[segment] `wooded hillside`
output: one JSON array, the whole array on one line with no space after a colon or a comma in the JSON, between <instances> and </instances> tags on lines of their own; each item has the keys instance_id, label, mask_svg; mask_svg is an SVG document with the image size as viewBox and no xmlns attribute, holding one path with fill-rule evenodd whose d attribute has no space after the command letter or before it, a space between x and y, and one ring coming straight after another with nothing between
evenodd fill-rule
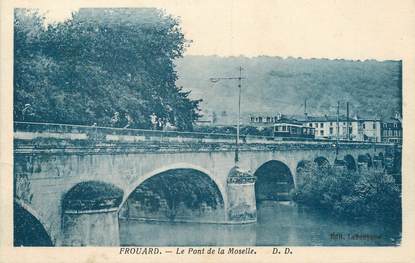
<instances>
[{"instance_id":1,"label":"wooded hillside","mask_svg":"<svg viewBox=\"0 0 415 263\"><path fill-rule=\"evenodd\" d=\"M226 58L214 56L186 56L176 62L179 76L178 84L191 91L194 98L203 98L202 109L209 111L235 113L237 108L237 82L223 81L214 84L209 81L209 77L224 76L237 76L240 64L245 70L244 75L248 78L243 84L242 111L246 113L253 112L261 112L295 114L302 114L304 110L304 100L307 99L308 113L314 115L335 114L337 101L341 100L341 113L345 114L346 101L350 102L351 114L357 114L361 116L386 118L394 115L395 111L401 112L401 61L387 61L381 62L373 60L360 61L340 60L269 57L265 56L252 58L242 57L230 57Z\"/></svg>"}]
</instances>

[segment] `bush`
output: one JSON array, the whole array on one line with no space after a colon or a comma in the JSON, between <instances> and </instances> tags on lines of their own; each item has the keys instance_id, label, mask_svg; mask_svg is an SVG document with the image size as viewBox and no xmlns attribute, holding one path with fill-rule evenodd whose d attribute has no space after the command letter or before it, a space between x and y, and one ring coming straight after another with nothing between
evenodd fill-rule
<instances>
[{"instance_id":1,"label":"bush","mask_svg":"<svg viewBox=\"0 0 415 263\"><path fill-rule=\"evenodd\" d=\"M308 164L299 170L299 175L297 181L297 187L292 193L293 200L300 204L306 205L316 209L326 211L334 215L347 219L360 220L358 219L381 221L400 222L401 216L401 198L400 189L392 176L383 171L375 170L362 170L358 172L350 171L343 167L319 167L315 164Z\"/></svg>"},{"instance_id":2,"label":"bush","mask_svg":"<svg viewBox=\"0 0 415 263\"><path fill-rule=\"evenodd\" d=\"M353 189L353 192L348 196L343 196L334 207L336 212L343 215L348 215L354 218L363 218L386 221L400 221L401 217L401 197L400 190L393 177L390 175L382 171L375 171L367 170L360 173L360 177Z\"/></svg>"}]
</instances>

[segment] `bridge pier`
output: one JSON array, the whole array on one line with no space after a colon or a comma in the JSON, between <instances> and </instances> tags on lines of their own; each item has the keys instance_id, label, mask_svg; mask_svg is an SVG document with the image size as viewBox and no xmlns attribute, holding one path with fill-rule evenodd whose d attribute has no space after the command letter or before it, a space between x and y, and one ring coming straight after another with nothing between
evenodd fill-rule
<instances>
[{"instance_id":1,"label":"bridge pier","mask_svg":"<svg viewBox=\"0 0 415 263\"><path fill-rule=\"evenodd\" d=\"M88 181L77 184L73 187L65 194L62 204L62 238L62 246L119 246L119 228L118 215L119 207L122 201L123 195L123 191L114 185L98 181Z\"/></svg>"},{"instance_id":2,"label":"bridge pier","mask_svg":"<svg viewBox=\"0 0 415 263\"><path fill-rule=\"evenodd\" d=\"M239 223L239 224L256 222L257 218L256 206L255 191L255 177L251 174L242 170L240 167L236 166L230 170L227 180L227 193L228 197L227 216L227 221L230 223Z\"/></svg>"},{"instance_id":3,"label":"bridge pier","mask_svg":"<svg viewBox=\"0 0 415 263\"><path fill-rule=\"evenodd\" d=\"M111 208L107 209L104 209L92 211L65 211L63 215L63 246L119 246L119 235L118 212L118 208Z\"/></svg>"}]
</instances>

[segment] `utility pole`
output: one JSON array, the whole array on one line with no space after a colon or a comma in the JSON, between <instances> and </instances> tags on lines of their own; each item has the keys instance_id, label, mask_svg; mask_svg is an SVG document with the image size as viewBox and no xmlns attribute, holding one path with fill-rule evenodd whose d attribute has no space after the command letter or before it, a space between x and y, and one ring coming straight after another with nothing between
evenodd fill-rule
<instances>
[{"instance_id":1,"label":"utility pole","mask_svg":"<svg viewBox=\"0 0 415 263\"><path fill-rule=\"evenodd\" d=\"M345 121L347 121L346 125L347 123L346 127L347 131L346 130L347 137L347 141L351 140L350 139L349 120L349 102L347 102L346 105L346 112L347 120Z\"/></svg>"},{"instance_id":2,"label":"utility pole","mask_svg":"<svg viewBox=\"0 0 415 263\"><path fill-rule=\"evenodd\" d=\"M236 143L235 158L235 163L238 164L239 160L239 152L240 134L240 121L241 103L241 94L242 76L242 68L240 65L239 69L238 88L238 108L237 133Z\"/></svg>"},{"instance_id":3,"label":"utility pole","mask_svg":"<svg viewBox=\"0 0 415 263\"><path fill-rule=\"evenodd\" d=\"M339 143L339 117L340 101L338 101L337 106L337 125L336 129L337 127L336 138L336 158L337 158Z\"/></svg>"},{"instance_id":4,"label":"utility pole","mask_svg":"<svg viewBox=\"0 0 415 263\"><path fill-rule=\"evenodd\" d=\"M241 95L242 83L242 79L246 79L242 76L242 71L243 69L240 65L239 70L239 76L237 77L222 77L210 78L210 81L214 83L224 80L238 80L238 107L237 126L237 135L236 140L235 159L235 164L238 165L239 161L239 154L240 134L240 124L241 104Z\"/></svg>"},{"instance_id":5,"label":"utility pole","mask_svg":"<svg viewBox=\"0 0 415 263\"><path fill-rule=\"evenodd\" d=\"M304 115L307 120L307 99L305 99L304 102Z\"/></svg>"}]
</instances>

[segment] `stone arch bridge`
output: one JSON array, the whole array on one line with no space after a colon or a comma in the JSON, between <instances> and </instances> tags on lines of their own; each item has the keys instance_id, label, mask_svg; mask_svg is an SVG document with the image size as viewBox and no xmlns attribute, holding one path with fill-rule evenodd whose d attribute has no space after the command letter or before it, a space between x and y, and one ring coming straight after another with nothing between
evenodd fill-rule
<instances>
[{"instance_id":1,"label":"stone arch bridge","mask_svg":"<svg viewBox=\"0 0 415 263\"><path fill-rule=\"evenodd\" d=\"M219 223L247 223L256 221L256 199L272 194L272 189L260 197L261 186L255 187L255 178L267 177L266 171L280 172L289 179L281 182L295 186L299 176L296 168L306 161L314 161L320 165L324 163L343 165L349 169L359 169L363 167L381 167L387 157L393 154L393 146L388 144L323 141L277 141L272 138L248 136L243 138L239 151L240 161L235 168L235 136L227 134L212 134L150 131L142 130L90 127L84 126L16 122L14 129L14 191L15 209L15 245L28 245L24 241L16 244L16 235L23 231L28 235L45 235L46 244L61 245L119 245L118 220L121 208L136 189L156 176L179 170L183 170L206 175L218 191L218 204L224 212L214 219ZM27 234L28 229L19 229L16 211L20 211L35 222L40 230L36 233ZM209 182L204 179L196 182ZM92 195L95 199L89 200Z\"/></svg>"}]
</instances>

